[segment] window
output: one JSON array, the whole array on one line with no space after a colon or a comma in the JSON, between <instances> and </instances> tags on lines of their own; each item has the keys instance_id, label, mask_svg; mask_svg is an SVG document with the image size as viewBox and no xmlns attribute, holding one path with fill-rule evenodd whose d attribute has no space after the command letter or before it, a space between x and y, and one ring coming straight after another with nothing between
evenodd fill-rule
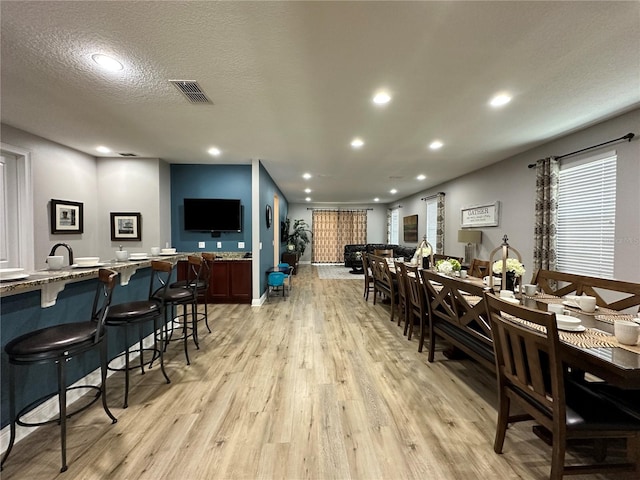
<instances>
[{"instance_id":1,"label":"window","mask_svg":"<svg viewBox=\"0 0 640 480\"><path fill-rule=\"evenodd\" d=\"M389 233L389 237L388 244L394 244L399 245L399 209L397 208L391 210L389 218L389 227L388 229Z\"/></svg>"},{"instance_id":2,"label":"window","mask_svg":"<svg viewBox=\"0 0 640 480\"><path fill-rule=\"evenodd\" d=\"M438 197L434 197L426 200L426 237L428 242L433 246L434 250L437 249L437 243L438 217L437 213L438 209Z\"/></svg>"},{"instance_id":3,"label":"window","mask_svg":"<svg viewBox=\"0 0 640 480\"><path fill-rule=\"evenodd\" d=\"M615 225L616 185L616 152L608 152L601 155L560 165L558 185L557 234L557 271L608 278L613 278Z\"/></svg>"}]
</instances>

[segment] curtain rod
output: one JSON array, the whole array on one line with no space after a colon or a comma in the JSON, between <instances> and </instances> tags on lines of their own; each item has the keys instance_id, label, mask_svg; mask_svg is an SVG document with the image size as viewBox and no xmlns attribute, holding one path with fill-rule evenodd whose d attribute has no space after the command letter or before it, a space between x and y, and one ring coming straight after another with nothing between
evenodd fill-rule
<instances>
[{"instance_id":1,"label":"curtain rod","mask_svg":"<svg viewBox=\"0 0 640 480\"><path fill-rule=\"evenodd\" d=\"M438 197L440 195L445 195L445 193L443 192L438 192L438 193L425 197L421 198L422 201L425 201L434 198Z\"/></svg>"},{"instance_id":2,"label":"curtain rod","mask_svg":"<svg viewBox=\"0 0 640 480\"><path fill-rule=\"evenodd\" d=\"M352 212L359 212L363 211L374 210L373 208L353 209L347 209L339 208L335 209L329 208L321 208L307 207L307 211L308 210L316 211L314 210L323 211L334 211L341 212L339 211Z\"/></svg>"},{"instance_id":3,"label":"curtain rod","mask_svg":"<svg viewBox=\"0 0 640 480\"><path fill-rule=\"evenodd\" d=\"M629 133L621 137L611 140L595 145L588 147L572 152L559 156L552 158L560 159L576 154L603 146L612 143L622 140L628 140L629 142L634 138L635 134L633 133ZM537 165L535 163L528 165L528 168L533 168Z\"/></svg>"}]
</instances>

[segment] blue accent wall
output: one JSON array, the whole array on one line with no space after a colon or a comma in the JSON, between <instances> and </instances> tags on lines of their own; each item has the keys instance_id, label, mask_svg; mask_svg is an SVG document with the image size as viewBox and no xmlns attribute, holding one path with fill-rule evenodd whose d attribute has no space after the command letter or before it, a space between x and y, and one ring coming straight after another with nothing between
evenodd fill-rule
<instances>
[{"instance_id":1,"label":"blue accent wall","mask_svg":"<svg viewBox=\"0 0 640 480\"><path fill-rule=\"evenodd\" d=\"M265 273L268 268L273 267L274 253L274 248L273 235L276 222L282 222L286 219L288 212L288 202L271 177L262 164L260 162L259 171L260 210L261 214L260 223L260 240L262 243L262 250L260 253L260 271ZM266 223L266 206L270 204L273 208L274 197L277 193L279 200L279 218L274 218L272 227L267 230ZM264 292L266 288L266 273L260 276L260 292ZM285 250L282 244L278 256Z\"/></svg>"},{"instance_id":2,"label":"blue accent wall","mask_svg":"<svg viewBox=\"0 0 640 480\"><path fill-rule=\"evenodd\" d=\"M171 230L172 246L182 252L205 251L213 252L220 251L230 252L243 251L251 252L252 233L251 229L252 207L252 196L251 192L252 172L251 165L199 165L171 164ZM209 232L193 232L184 230L184 211L183 202L184 198L217 198L240 199L243 209L242 232L221 232L220 237L213 238ZM205 250L198 247L198 242L205 242ZM238 248L238 242L245 242L245 248ZM222 248L217 248L217 242L222 242Z\"/></svg>"}]
</instances>

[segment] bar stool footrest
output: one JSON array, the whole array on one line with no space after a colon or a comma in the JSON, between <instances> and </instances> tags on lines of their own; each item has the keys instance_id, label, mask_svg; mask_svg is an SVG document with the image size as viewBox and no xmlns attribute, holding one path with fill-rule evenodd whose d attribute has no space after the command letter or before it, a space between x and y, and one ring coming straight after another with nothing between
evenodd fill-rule
<instances>
[{"instance_id":1,"label":"bar stool footrest","mask_svg":"<svg viewBox=\"0 0 640 480\"><path fill-rule=\"evenodd\" d=\"M45 401L58 395L58 392L54 392L41 397L35 400L20 410L16 416L16 424L25 427L34 427L46 425L54 423L60 423L60 414L55 418L40 422L29 422L21 420L21 418L35 407ZM66 387L67 392L78 389L83 389L96 390L97 393L93 399L86 404L75 410L66 414L65 418L69 418L85 410L95 403L101 396L101 387L94 385L84 385L80 386Z\"/></svg>"}]
</instances>

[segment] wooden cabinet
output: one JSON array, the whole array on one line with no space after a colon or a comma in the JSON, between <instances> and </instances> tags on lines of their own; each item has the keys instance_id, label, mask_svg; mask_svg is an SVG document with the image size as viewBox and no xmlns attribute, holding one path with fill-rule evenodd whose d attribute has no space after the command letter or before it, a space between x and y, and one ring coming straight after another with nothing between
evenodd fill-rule
<instances>
[{"instance_id":1,"label":"wooden cabinet","mask_svg":"<svg viewBox=\"0 0 640 480\"><path fill-rule=\"evenodd\" d=\"M290 253L286 252L281 254L281 261L287 263L292 267L293 267L293 274L295 275L297 274L297 270L299 258L299 254L297 253Z\"/></svg>"},{"instance_id":2,"label":"wooden cabinet","mask_svg":"<svg viewBox=\"0 0 640 480\"><path fill-rule=\"evenodd\" d=\"M243 303L250 304L252 296L252 277L251 268L252 264L251 260L216 260L211 263L211 268L209 286L209 303ZM179 262L178 269L178 279L184 279L187 271L185 267L180 265L187 262Z\"/></svg>"}]
</instances>

